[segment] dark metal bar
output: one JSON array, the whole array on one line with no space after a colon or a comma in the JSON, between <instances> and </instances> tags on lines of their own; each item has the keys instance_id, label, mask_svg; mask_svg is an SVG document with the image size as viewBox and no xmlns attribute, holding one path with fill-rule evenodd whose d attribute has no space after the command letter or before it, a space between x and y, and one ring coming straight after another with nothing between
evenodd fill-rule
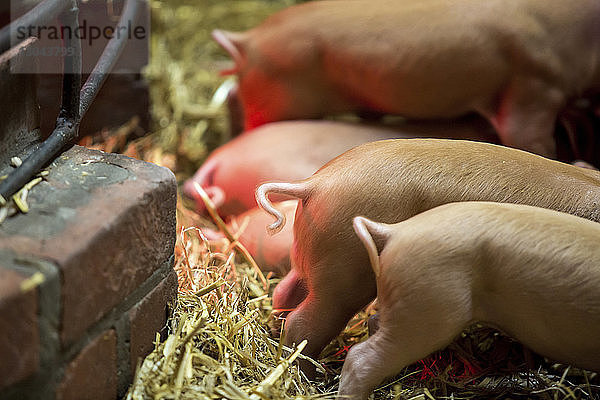
<instances>
[{"instance_id":1,"label":"dark metal bar","mask_svg":"<svg viewBox=\"0 0 600 400\"><path fill-rule=\"evenodd\" d=\"M97 64L84 85L81 91L81 98L80 113L83 118L95 98L110 72L113 68L124 48L127 42L126 34L121 36L112 38L107 45ZM115 28L115 32L119 32L120 27L128 28L128 23L134 24L139 13L140 5L144 0L127 0L121 17L118 24Z\"/></svg>"},{"instance_id":2,"label":"dark metal bar","mask_svg":"<svg viewBox=\"0 0 600 400\"><path fill-rule=\"evenodd\" d=\"M68 145L72 143L78 136L79 123L88 110L126 45L127 35L122 35L111 38L97 64L79 93L81 75L65 73L63 81L63 98L62 109L54 131L35 153L25 160L22 165L7 177L0 185L0 201L7 199L16 192L24 185L46 164ZM123 14L115 30L119 32L119 27L127 27L129 23L134 24L139 12L140 6L143 0L127 0ZM75 57L65 58L65 71L81 71L81 42L77 39L70 44L77 47ZM75 5L71 11L77 12L76 1L72 0Z\"/></svg>"},{"instance_id":3,"label":"dark metal bar","mask_svg":"<svg viewBox=\"0 0 600 400\"><path fill-rule=\"evenodd\" d=\"M0 30L0 53L3 53L19 42L28 37L19 38L17 30L13 27L19 27L42 26L48 24L71 6L72 0L46 0L41 3L25 14Z\"/></svg>"},{"instance_id":4,"label":"dark metal bar","mask_svg":"<svg viewBox=\"0 0 600 400\"><path fill-rule=\"evenodd\" d=\"M82 55L81 40L74 32L79 22L78 15L77 0L73 0L73 6L70 11L61 16L61 24L64 26L69 26L74 28L73 32L69 35L65 35L64 42L65 53L63 71L63 81L62 104L60 113L57 122L57 127L64 120L76 121L78 125L80 118L79 106L80 102L80 91L82 79L81 75L82 69Z\"/></svg>"},{"instance_id":5,"label":"dark metal bar","mask_svg":"<svg viewBox=\"0 0 600 400\"><path fill-rule=\"evenodd\" d=\"M78 131L80 118L79 111L82 61L81 56L81 42L77 35L73 34L63 38L63 45L65 49L63 84L62 103L61 110L57 120L56 128L45 142L0 184L0 203L7 199L27 183L46 164L69 143L78 136ZM76 0L69 0L71 8L60 15L61 25L72 27L72 33L76 30L79 22L78 18L79 12Z\"/></svg>"}]
</instances>

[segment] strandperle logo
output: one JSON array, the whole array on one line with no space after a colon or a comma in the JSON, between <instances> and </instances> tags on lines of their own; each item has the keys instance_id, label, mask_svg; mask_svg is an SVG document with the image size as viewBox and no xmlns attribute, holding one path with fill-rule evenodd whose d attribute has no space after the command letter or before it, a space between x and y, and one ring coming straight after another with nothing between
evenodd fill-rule
<instances>
[{"instance_id":1,"label":"strandperle logo","mask_svg":"<svg viewBox=\"0 0 600 400\"><path fill-rule=\"evenodd\" d=\"M17 33L16 37L20 41L32 36L54 40L72 39L75 38L82 40L82 44L92 45L95 40L102 38L109 40L113 38L121 39L121 38L142 40L147 38L147 32L146 27L137 25L134 26L131 21L128 21L126 26L107 26L101 27L92 25L88 25L88 21L84 20L82 24L75 29L68 26L16 26Z\"/></svg>"},{"instance_id":2,"label":"strandperle logo","mask_svg":"<svg viewBox=\"0 0 600 400\"><path fill-rule=\"evenodd\" d=\"M32 9L40 0L31 1L11 0L11 18L14 22L10 26L13 47L32 37L37 37L36 41L23 50L18 65L11 65L11 71L15 73L47 73L54 74L63 72L63 60L65 56L72 56L72 49L65 47L64 42L75 39L80 41L82 49L82 73L91 73L99 56L111 39L126 41L126 47L118 63L121 69L114 69L112 73L139 71L147 62L150 33L149 12L147 1L141 0L131 0L141 2L140 12L131 20L121 20L125 0L94 0L78 1L79 13L78 23L72 26L63 26L58 19L39 25L23 25L18 23L18 17ZM25 56L30 62L22 62Z\"/></svg>"}]
</instances>

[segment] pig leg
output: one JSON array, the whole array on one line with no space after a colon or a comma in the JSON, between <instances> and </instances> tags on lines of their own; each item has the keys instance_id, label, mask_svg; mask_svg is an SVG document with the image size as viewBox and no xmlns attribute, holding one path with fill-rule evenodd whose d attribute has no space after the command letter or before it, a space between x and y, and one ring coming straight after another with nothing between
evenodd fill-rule
<instances>
[{"instance_id":1,"label":"pig leg","mask_svg":"<svg viewBox=\"0 0 600 400\"><path fill-rule=\"evenodd\" d=\"M556 158L556 146L553 133L558 113L565 103L563 94L557 89L550 87L540 80L531 78L516 78L502 96L497 112L489 119L497 131L502 144L528 151L550 158Z\"/></svg>"},{"instance_id":2,"label":"pig leg","mask_svg":"<svg viewBox=\"0 0 600 400\"><path fill-rule=\"evenodd\" d=\"M306 297L308 293L304 281L293 268L280 282L276 287L273 293L273 311L289 312L297 307Z\"/></svg>"},{"instance_id":3,"label":"pig leg","mask_svg":"<svg viewBox=\"0 0 600 400\"><path fill-rule=\"evenodd\" d=\"M297 273L293 268L279 283L275 288L273 293L272 312L275 320L271 328L271 331L274 336L278 337L281 329L280 319L284 318L300 304L306 297L308 293L305 283L301 277Z\"/></svg>"},{"instance_id":4,"label":"pig leg","mask_svg":"<svg viewBox=\"0 0 600 400\"><path fill-rule=\"evenodd\" d=\"M449 301L449 305L439 304L434 304L425 300L421 306L411 303L401 307L396 307L381 317L381 325L377 332L367 340L352 347L347 355L341 374L338 399L347 396L352 399L366 399L376 386L386 379L401 371L405 367L448 345L470 323L470 313L460 314L455 307L459 310L465 310L465 306L459 302ZM447 299L443 295L438 299L443 300Z\"/></svg>"},{"instance_id":5,"label":"pig leg","mask_svg":"<svg viewBox=\"0 0 600 400\"><path fill-rule=\"evenodd\" d=\"M338 280L334 281L331 277L319 276L315 277L313 273L308 282L309 293L306 299L299 305L297 309L288 315L285 324L285 330L286 334L285 343L290 346L305 339L309 342L302 353L316 359L330 341L343 330L350 318L369 303L376 296L376 287L365 279L360 279L352 284ZM314 367L310 364L301 362L300 365L304 373L311 379L314 375ZM349 292L348 288L361 288L358 290ZM320 282L332 283L324 286Z\"/></svg>"},{"instance_id":6,"label":"pig leg","mask_svg":"<svg viewBox=\"0 0 600 400\"><path fill-rule=\"evenodd\" d=\"M308 341L303 353L304 354L315 359L319 358L320 353L331 340L342 331L348 321L354 313L348 313L346 309L348 306L347 302L340 303L340 297L336 296L318 297L310 294L295 311L289 314L285 322L285 329L286 335L285 340L285 344L289 346L300 343L304 338ZM310 379L314 379L315 375L315 367L310 363L300 360L299 363L300 367L306 376Z\"/></svg>"}]
</instances>

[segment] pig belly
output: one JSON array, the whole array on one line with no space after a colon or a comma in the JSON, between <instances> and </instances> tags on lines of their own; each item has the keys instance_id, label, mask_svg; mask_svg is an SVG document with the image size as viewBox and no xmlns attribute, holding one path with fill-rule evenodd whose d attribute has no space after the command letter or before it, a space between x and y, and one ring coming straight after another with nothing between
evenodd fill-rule
<instances>
[{"instance_id":1,"label":"pig belly","mask_svg":"<svg viewBox=\"0 0 600 400\"><path fill-rule=\"evenodd\" d=\"M589 310L573 306L572 301L561 297L570 297L564 291L573 291L561 286L562 282L557 278L554 282L539 288L534 284L526 286L511 285L503 293L486 293L481 296L479 301L485 312L484 320L518 340L538 353L559 361L575 365L589 370L600 371L600 323L600 311L597 306L600 302L600 292L587 291L576 300L581 304L590 304ZM587 286L594 281L600 286L600 276L589 276ZM530 277L525 281L530 282L538 280ZM542 277L539 281L545 281Z\"/></svg>"}]
</instances>

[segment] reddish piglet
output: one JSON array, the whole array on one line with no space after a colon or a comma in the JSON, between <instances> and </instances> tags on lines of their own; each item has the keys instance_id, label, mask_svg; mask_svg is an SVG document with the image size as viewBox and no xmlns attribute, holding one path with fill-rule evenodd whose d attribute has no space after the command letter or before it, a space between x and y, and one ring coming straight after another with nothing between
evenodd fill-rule
<instances>
[{"instance_id":1,"label":"reddish piglet","mask_svg":"<svg viewBox=\"0 0 600 400\"><path fill-rule=\"evenodd\" d=\"M262 183L275 180L286 181L304 179L312 174L325 163L352 147L371 141L393 138L440 135L442 136L484 140L493 140L493 134L490 135L489 126L482 120L471 118L448 122L432 122L400 124L395 129L330 121L294 121L269 124L241 135L213 152L195 175L184 184L184 192L188 197L195 199L197 211L204 213L204 203L194 188L195 182L202 186L212 200L221 215L235 215L256 207L254 193L257 186ZM277 196L276 201L284 200L285 196Z\"/></svg>"},{"instance_id":2,"label":"reddish piglet","mask_svg":"<svg viewBox=\"0 0 600 400\"><path fill-rule=\"evenodd\" d=\"M316 118L337 113L368 111L397 114L415 119L452 118L471 112L477 112L489 119L496 129L503 143L553 158L556 152L553 134L557 114L572 99L600 86L600 2L593 0L566 2L562 0L454 0L381 0L377 1L347 0L310 2L290 7L272 16L259 26L244 33L214 31L213 36L231 55L237 65L228 73L237 73L247 129L278 120Z\"/></svg>"}]
</instances>

